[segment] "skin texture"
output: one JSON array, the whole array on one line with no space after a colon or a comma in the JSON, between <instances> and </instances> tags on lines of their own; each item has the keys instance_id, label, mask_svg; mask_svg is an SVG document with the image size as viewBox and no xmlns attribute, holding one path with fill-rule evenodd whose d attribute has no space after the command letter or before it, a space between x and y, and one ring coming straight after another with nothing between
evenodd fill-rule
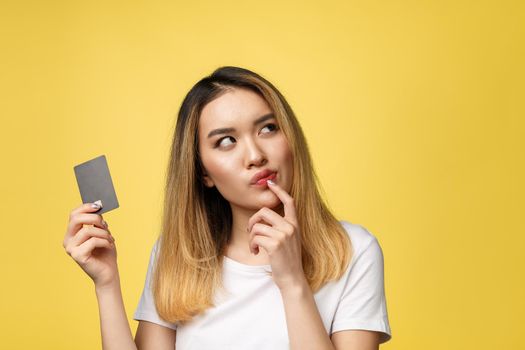
<instances>
[{"instance_id":1,"label":"skin texture","mask_svg":"<svg viewBox=\"0 0 525 350\"><path fill-rule=\"evenodd\" d=\"M204 182L207 187L215 187L230 204L233 218L232 241L225 255L248 264L269 264L267 252L261 249L256 257L252 255L247 233L248 221L258 210L264 207L272 209L277 213L284 214L283 206L280 200L267 186L257 187L250 185L252 177L258 172L265 169L277 170L277 176L274 181L288 191L290 190L293 172L292 157L287 140L278 125L276 119L270 119L256 125L252 124L257 119L272 112L266 101L254 92L246 89L233 88L208 104L202 110L199 122L199 148L205 173ZM216 129L232 127L237 130L208 138L209 132ZM216 147L218 140L220 144Z\"/></svg>"}]
</instances>

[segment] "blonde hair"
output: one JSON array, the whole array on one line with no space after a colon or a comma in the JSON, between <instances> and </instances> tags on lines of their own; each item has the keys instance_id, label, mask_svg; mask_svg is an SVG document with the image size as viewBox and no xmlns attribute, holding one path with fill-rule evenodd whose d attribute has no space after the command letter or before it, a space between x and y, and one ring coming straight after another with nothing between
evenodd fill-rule
<instances>
[{"instance_id":1,"label":"blonde hair","mask_svg":"<svg viewBox=\"0 0 525 350\"><path fill-rule=\"evenodd\" d=\"M158 248L153 273L152 293L159 316L167 322L184 323L214 305L213 296L217 289L222 287L222 274L223 252L230 240L232 224L232 214L229 204L215 187L209 188L203 184L203 171L198 148L198 124L201 111L206 104L233 88L251 89L265 99L273 111L279 126L288 141L293 157L293 176L290 194L294 201L302 242L302 262L306 280L314 293L326 283L340 278L347 268L352 256L351 242L346 231L326 206L319 192L318 183L304 135L294 113L282 94L266 79L249 70L237 67L227 66L218 69L195 84L185 97L180 108L171 147L167 173L161 233L158 239Z\"/></svg>"}]
</instances>

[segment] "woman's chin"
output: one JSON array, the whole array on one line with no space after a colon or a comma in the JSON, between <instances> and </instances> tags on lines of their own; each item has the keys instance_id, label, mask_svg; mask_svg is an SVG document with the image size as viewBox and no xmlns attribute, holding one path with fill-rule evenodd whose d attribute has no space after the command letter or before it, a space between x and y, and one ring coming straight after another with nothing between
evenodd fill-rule
<instances>
[{"instance_id":1,"label":"woman's chin","mask_svg":"<svg viewBox=\"0 0 525 350\"><path fill-rule=\"evenodd\" d=\"M282 204L280 200L275 194L271 193L269 193L269 194L260 199L260 208L265 207L271 208L272 209L277 207L281 204Z\"/></svg>"},{"instance_id":2,"label":"woman's chin","mask_svg":"<svg viewBox=\"0 0 525 350\"><path fill-rule=\"evenodd\" d=\"M247 202L244 202L244 204L238 203L235 205L248 209L255 210L259 210L264 207L272 209L279 209L282 203L275 193L268 189L269 190L254 194L256 195L251 194Z\"/></svg>"}]
</instances>

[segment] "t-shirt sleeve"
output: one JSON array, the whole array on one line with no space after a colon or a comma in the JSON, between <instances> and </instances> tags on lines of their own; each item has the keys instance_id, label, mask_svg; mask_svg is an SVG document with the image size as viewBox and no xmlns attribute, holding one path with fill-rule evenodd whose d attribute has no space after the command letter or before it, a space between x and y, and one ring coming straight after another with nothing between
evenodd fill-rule
<instances>
[{"instance_id":1,"label":"t-shirt sleeve","mask_svg":"<svg viewBox=\"0 0 525 350\"><path fill-rule=\"evenodd\" d=\"M158 314L155 305L153 297L151 290L151 281L155 260L158 247L158 239L151 250L149 262L143 291L136 309L133 316L133 319L138 321L141 320L148 321L154 323L173 329L177 329L177 324L167 322L161 319Z\"/></svg>"},{"instance_id":2,"label":"t-shirt sleeve","mask_svg":"<svg viewBox=\"0 0 525 350\"><path fill-rule=\"evenodd\" d=\"M368 241L364 243L364 248L353 257L353 265L351 265L349 274L340 300L335 313L331 333L344 330L367 330L380 332L380 343L383 343L391 339L391 331L388 319L386 304L384 284L384 264L382 251L378 241L374 236L370 235Z\"/></svg>"}]
</instances>

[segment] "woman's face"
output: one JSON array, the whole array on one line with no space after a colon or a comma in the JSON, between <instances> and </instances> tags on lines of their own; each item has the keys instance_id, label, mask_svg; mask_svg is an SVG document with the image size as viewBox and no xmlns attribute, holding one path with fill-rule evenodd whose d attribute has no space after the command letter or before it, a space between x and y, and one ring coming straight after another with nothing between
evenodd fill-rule
<instances>
[{"instance_id":1,"label":"woman's face","mask_svg":"<svg viewBox=\"0 0 525 350\"><path fill-rule=\"evenodd\" d=\"M199 147L205 174L204 181L207 187L215 186L225 199L229 201L232 206L253 210L257 210L263 207L273 208L281 204L280 200L268 187L264 180L257 184L252 183L253 176L262 171L269 170L275 174L273 181L277 183L289 193L293 173L292 156L285 136L277 123L267 102L257 94L248 89L232 88L206 105L201 112L198 129Z\"/></svg>"}]
</instances>

